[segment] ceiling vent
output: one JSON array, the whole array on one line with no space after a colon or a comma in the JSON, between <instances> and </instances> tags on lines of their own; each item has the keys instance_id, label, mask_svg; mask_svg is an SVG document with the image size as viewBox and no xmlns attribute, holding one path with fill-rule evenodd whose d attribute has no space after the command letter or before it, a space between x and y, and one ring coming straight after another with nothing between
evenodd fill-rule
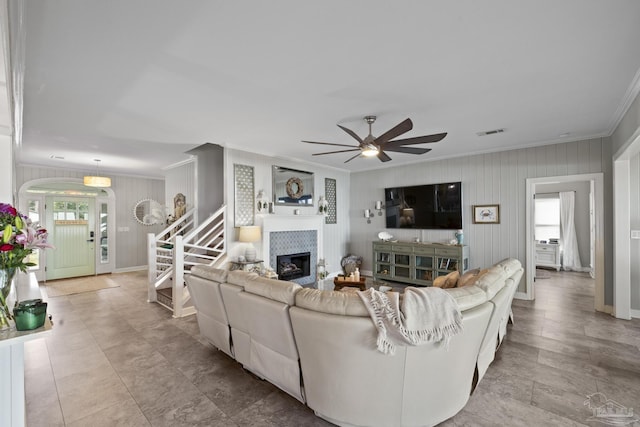
<instances>
[{"instance_id":1,"label":"ceiling vent","mask_svg":"<svg viewBox=\"0 0 640 427\"><path fill-rule=\"evenodd\" d=\"M477 132L477 135L480 136L484 136L491 135L495 134L502 133L506 130L502 128L499 129L491 130L487 131L479 132Z\"/></svg>"}]
</instances>

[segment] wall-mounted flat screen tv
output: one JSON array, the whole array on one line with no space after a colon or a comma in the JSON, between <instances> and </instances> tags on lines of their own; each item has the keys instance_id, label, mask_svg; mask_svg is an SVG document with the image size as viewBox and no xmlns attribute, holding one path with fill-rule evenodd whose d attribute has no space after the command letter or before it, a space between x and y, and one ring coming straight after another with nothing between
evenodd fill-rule
<instances>
[{"instance_id":1,"label":"wall-mounted flat screen tv","mask_svg":"<svg viewBox=\"0 0 640 427\"><path fill-rule=\"evenodd\" d=\"M386 228L435 229L462 229L462 187L461 182L446 183L387 188L385 190Z\"/></svg>"}]
</instances>

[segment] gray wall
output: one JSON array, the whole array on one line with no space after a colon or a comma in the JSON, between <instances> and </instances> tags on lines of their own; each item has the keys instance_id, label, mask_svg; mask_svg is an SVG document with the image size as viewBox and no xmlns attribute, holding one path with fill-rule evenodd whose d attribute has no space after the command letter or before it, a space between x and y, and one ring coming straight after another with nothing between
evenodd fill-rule
<instances>
[{"instance_id":1,"label":"gray wall","mask_svg":"<svg viewBox=\"0 0 640 427\"><path fill-rule=\"evenodd\" d=\"M164 204L164 180L124 176L109 175L112 179L112 189L115 193L116 225L116 269L126 269L147 265L146 241L148 232L158 232L163 228L160 226L144 226L135 221L133 214L133 207L140 200L146 198L152 198ZM16 166L16 182L18 190L23 183L34 179L59 177L76 178L81 178L87 173L92 173L96 171L78 171L66 169L45 168L34 166Z\"/></svg>"},{"instance_id":2,"label":"gray wall","mask_svg":"<svg viewBox=\"0 0 640 427\"><path fill-rule=\"evenodd\" d=\"M628 143L640 128L640 94L634 100L617 127L611 137L612 145L611 151L612 155L616 154L618 150Z\"/></svg>"},{"instance_id":3,"label":"gray wall","mask_svg":"<svg viewBox=\"0 0 640 427\"><path fill-rule=\"evenodd\" d=\"M463 157L438 161L426 161L416 164L365 172L353 173L351 181L351 240L354 252L364 256L364 270L372 270L372 241L376 240L378 232L385 230L384 216L374 216L371 224L367 224L362 215L363 208L372 208L373 201L384 199L384 187L458 181L463 181L463 199L465 243L470 246L470 266L488 266L506 257L515 257L525 264L526 245L525 222L525 203L526 179L531 178L604 172L604 189L611 188L611 163L610 142L607 137L590 140ZM612 206L611 191L605 191L605 304L612 304L613 299L612 274ZM471 206L477 204L491 204L500 203L501 224L471 224ZM446 242L454 237L454 231L425 230L421 231L399 230L393 229L388 231L401 240L407 240L417 237L430 242ZM519 291L526 292L524 279L520 284Z\"/></svg>"},{"instance_id":4,"label":"gray wall","mask_svg":"<svg viewBox=\"0 0 640 427\"><path fill-rule=\"evenodd\" d=\"M578 249L582 266L587 268L590 264L590 223L589 202L590 186L589 182L569 182L571 183L543 184L536 185L536 193L557 193L563 191L575 191L575 207L574 218L578 245Z\"/></svg>"}]
</instances>

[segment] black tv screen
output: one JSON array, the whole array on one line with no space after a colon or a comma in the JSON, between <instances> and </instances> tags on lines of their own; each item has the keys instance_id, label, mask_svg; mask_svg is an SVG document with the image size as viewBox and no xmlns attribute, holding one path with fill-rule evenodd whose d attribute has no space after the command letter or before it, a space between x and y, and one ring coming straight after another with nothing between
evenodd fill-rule
<instances>
[{"instance_id":1,"label":"black tv screen","mask_svg":"<svg viewBox=\"0 0 640 427\"><path fill-rule=\"evenodd\" d=\"M386 228L435 229L462 229L462 187L461 182L446 183L387 188L385 190Z\"/></svg>"}]
</instances>

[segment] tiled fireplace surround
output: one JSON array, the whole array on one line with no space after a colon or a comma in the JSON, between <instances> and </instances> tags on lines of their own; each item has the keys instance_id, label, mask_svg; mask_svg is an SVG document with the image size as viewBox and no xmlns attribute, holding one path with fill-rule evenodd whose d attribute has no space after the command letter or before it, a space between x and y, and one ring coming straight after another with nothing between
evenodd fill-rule
<instances>
[{"instance_id":1,"label":"tiled fireplace surround","mask_svg":"<svg viewBox=\"0 0 640 427\"><path fill-rule=\"evenodd\" d=\"M322 257L324 216L318 215L268 215L263 217L262 225L263 231L262 251L264 260L275 270L276 266L276 257L279 255L306 252L310 252L310 276L292 280L301 285L309 285L315 283L317 261L319 257Z\"/></svg>"}]
</instances>

